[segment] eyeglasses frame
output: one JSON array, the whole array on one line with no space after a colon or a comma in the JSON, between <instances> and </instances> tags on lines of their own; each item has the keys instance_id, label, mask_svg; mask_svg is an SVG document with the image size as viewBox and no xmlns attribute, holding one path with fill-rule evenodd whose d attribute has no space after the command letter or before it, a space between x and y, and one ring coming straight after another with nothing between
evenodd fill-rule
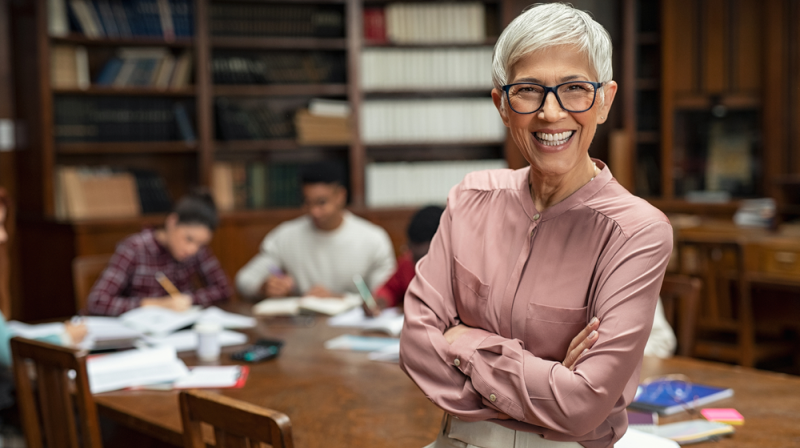
<instances>
[{"instance_id":1,"label":"eyeglasses frame","mask_svg":"<svg viewBox=\"0 0 800 448\"><path fill-rule=\"evenodd\" d=\"M593 107L596 100L597 91L605 84L604 82L582 81L569 81L557 85L548 87L537 83L528 82L514 83L502 86L502 89L505 93L510 108L517 114L525 115L535 113L542 109L547 99L548 94L552 92L563 110L573 113L582 113L588 111ZM594 88L594 95L592 102L588 108L578 111L565 108L557 92L558 88L564 85L574 83L584 83L592 85ZM511 104L509 89L516 85L535 85L544 88L544 94L542 102L538 108L530 112L518 112Z\"/></svg>"}]
</instances>

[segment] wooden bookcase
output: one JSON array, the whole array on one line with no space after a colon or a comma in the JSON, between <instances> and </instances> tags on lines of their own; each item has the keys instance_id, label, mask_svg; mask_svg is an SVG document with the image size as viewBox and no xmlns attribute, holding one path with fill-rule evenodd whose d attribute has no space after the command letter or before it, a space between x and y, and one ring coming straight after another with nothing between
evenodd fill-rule
<instances>
[{"instance_id":1,"label":"wooden bookcase","mask_svg":"<svg viewBox=\"0 0 800 448\"><path fill-rule=\"evenodd\" d=\"M365 93L359 84L361 49L371 46L419 48L458 47L463 44L418 44L402 46L363 41L363 7L387 6L390 0L290 0L262 2L287 5L310 4L340 8L344 13L345 36L328 38L292 37L243 37L215 36L210 31L210 6L215 3L233 3L228 0L194 0L194 37L169 41L153 37L95 39L75 34L57 38L48 35L47 0L25 0L12 7L15 77L17 81L18 116L28 126L26 149L18 154L16 162L20 188L18 193L23 294L15 300L15 318L38 319L72 314L70 261L77 256L111 252L119 239L144 227L160 225L164 215L147 215L135 218L64 222L55 219L55 178L58 165L106 165L154 170L164 178L171 198L176 199L196 185L209 185L212 167L216 161L282 161L301 162L325 159L343 160L349 172L350 210L386 227L398 251L404 243L406 224L415 208L407 207L371 210L365 207L365 165L371 161L400 160L454 160L503 157L503 143L486 142L364 145L359 135L359 116L364 100L371 98L465 97L488 96L488 91L466 90L434 94L411 91L386 91ZM173 98L194 103L195 142L173 141L149 142L56 142L54 127L54 99L64 95L84 97L144 97ZM321 97L345 99L350 103L353 139L349 145L301 145L292 139L219 141L215 136L214 102L217 97L256 97L272 99ZM192 51L194 82L186 88L176 89L90 87L86 89L54 89L50 81L50 48L58 44L82 45L91 53L127 47L163 47L173 52ZM346 59L346 84L214 85L210 64L215 50L246 51L315 50L343 52ZM257 251L260 239L280 222L303 213L300 209L268 209L260 210L238 210L224 214L214 247L229 277ZM483 0L491 12L490 39L478 45L492 46L508 15L507 0ZM52 273L50 282L39 282L42 269ZM50 297L62 298L43 307ZM41 261L41 253L50 253L50 259Z\"/></svg>"}]
</instances>

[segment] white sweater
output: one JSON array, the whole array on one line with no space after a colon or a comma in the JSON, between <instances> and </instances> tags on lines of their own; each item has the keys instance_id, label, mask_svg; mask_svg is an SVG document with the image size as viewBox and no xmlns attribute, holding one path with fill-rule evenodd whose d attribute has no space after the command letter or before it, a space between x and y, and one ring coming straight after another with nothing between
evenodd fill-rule
<instances>
[{"instance_id":1,"label":"white sweater","mask_svg":"<svg viewBox=\"0 0 800 448\"><path fill-rule=\"evenodd\" d=\"M346 211L343 223L334 231L321 231L314 226L312 221L307 215L282 223L267 235L261 245L260 252L236 274L236 286L244 297L259 297L262 286L271 274L279 270L293 277L300 295L316 285L323 286L334 293L358 293L352 279L354 274L360 274L371 289L377 288L395 271L395 258L391 240L384 229Z\"/></svg>"}]
</instances>

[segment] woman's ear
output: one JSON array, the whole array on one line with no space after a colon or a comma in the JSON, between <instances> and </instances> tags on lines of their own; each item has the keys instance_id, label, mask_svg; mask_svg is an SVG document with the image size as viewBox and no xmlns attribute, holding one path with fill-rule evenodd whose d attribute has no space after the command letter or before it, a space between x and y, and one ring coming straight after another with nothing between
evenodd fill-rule
<instances>
[{"instance_id":1,"label":"woman's ear","mask_svg":"<svg viewBox=\"0 0 800 448\"><path fill-rule=\"evenodd\" d=\"M498 111L505 126L509 128L509 119L508 115L507 110L503 102L503 91L493 88L491 93L494 104Z\"/></svg>"},{"instance_id":2,"label":"woman's ear","mask_svg":"<svg viewBox=\"0 0 800 448\"><path fill-rule=\"evenodd\" d=\"M618 89L618 84L614 81L609 81L602 87L604 94L604 99L602 104L598 112L597 123L600 124L605 123L608 118L608 115Z\"/></svg>"}]
</instances>

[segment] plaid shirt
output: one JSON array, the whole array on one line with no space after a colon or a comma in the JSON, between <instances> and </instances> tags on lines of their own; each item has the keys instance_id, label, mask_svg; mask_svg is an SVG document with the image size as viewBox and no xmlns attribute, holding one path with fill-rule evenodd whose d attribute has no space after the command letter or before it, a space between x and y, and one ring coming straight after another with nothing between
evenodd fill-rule
<instances>
[{"instance_id":1,"label":"plaid shirt","mask_svg":"<svg viewBox=\"0 0 800 448\"><path fill-rule=\"evenodd\" d=\"M115 316L138 307L143 298L153 298L167 296L166 292L155 278L156 272L161 272L183 293L192 297L194 304L205 306L232 296L232 291L227 278L216 258L207 247L203 247L193 256L182 262L176 261L165 247L156 241L152 230L144 230L125 239L118 246L107 267L93 287L89 295L87 309L89 314ZM199 280L205 285L198 288L195 279Z\"/></svg>"}]
</instances>

